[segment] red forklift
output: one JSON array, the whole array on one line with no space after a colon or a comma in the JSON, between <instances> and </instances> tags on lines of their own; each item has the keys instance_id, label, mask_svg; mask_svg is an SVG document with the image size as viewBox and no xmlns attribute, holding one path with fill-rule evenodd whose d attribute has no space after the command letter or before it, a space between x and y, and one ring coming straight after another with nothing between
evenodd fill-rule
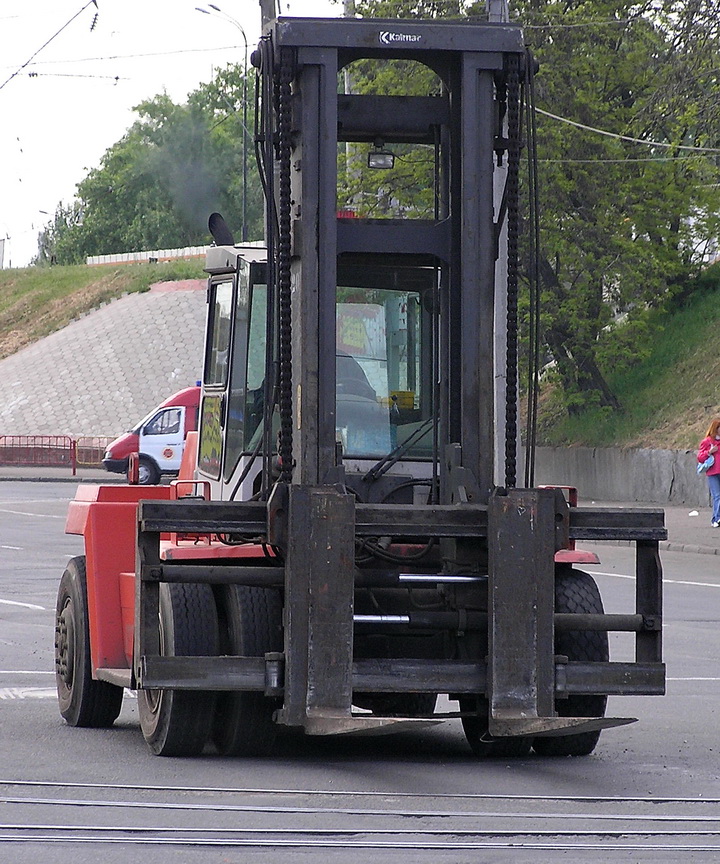
<instances>
[{"instance_id":1,"label":"red forklift","mask_svg":"<svg viewBox=\"0 0 720 864\"><path fill-rule=\"evenodd\" d=\"M211 744L222 755L267 754L283 726L318 735L388 730L414 722L458 717L477 756L584 755L593 752L601 730L633 721L604 716L608 695L660 695L665 687L661 629L663 583L657 543L666 537L662 510L581 508L567 490L518 483L518 304L520 169L533 63L518 25L447 21L280 18L269 22L254 57L259 93L256 147L266 202L266 248L239 246L217 213L209 221L215 244L207 251L208 311L199 429L188 441L179 479L168 486L81 486L69 510L67 531L84 535L85 554L71 561L61 580L57 609L56 674L61 714L71 726L109 727L119 715L124 689L136 690L142 734L155 755L195 755ZM378 201L394 156L420 147L430 166L430 207L369 214L339 194L339 155L352 152L356 171L376 171ZM581 567L595 557L574 548L577 540L630 540L636 547L635 607L624 614L605 614L597 584ZM343 73L355 64L390 63L421 69L437 83L427 95L343 92ZM607 633L626 630L635 640L635 660L610 661Z\"/></svg>"}]
</instances>

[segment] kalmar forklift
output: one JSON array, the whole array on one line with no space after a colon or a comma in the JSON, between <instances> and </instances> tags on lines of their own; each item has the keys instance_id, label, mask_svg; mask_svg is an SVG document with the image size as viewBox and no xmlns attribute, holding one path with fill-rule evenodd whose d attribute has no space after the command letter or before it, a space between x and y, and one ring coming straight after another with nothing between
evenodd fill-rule
<instances>
[{"instance_id":1,"label":"kalmar forklift","mask_svg":"<svg viewBox=\"0 0 720 864\"><path fill-rule=\"evenodd\" d=\"M169 486L81 486L69 509L67 531L84 536L85 554L70 561L59 586L56 633L56 677L61 714L71 726L105 727L118 717L125 688L137 691L140 727L153 754L195 756L211 745L222 755L268 754L284 726L315 736L387 731L413 723L460 718L472 751L479 756L586 755L594 750L601 730L633 721L605 716L607 696L663 694L661 569L657 543L666 537L663 511L580 507L573 489L518 485L518 294L521 152L533 65L519 25L449 21L279 18L269 23L254 56L259 89L256 147L266 203L266 246L237 245L221 215L209 218L215 244L207 250L208 313L199 432L188 444L180 477ZM368 151L368 164L377 165L378 189L396 148L425 147L433 166L432 212L365 216L338 198L338 152ZM597 585L581 564L599 560L574 546L580 540L633 541L636 550L634 610L606 615ZM440 84L430 96L342 92L343 72L357 62L414 64L431 70ZM625 632L635 648L632 659L610 662L608 633Z\"/></svg>"}]
</instances>

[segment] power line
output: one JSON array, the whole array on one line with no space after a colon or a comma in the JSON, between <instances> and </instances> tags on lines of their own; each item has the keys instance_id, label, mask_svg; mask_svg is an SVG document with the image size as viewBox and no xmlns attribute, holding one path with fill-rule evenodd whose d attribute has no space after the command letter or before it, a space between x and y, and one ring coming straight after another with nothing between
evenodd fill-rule
<instances>
[{"instance_id":1,"label":"power line","mask_svg":"<svg viewBox=\"0 0 720 864\"><path fill-rule=\"evenodd\" d=\"M550 163L586 163L590 164L601 163L617 163L621 164L626 163L676 162L679 160L690 160L699 158L700 154L695 155L689 154L685 156L673 157L650 157L607 159L600 158L594 159L538 159L539 162Z\"/></svg>"},{"instance_id":2,"label":"power line","mask_svg":"<svg viewBox=\"0 0 720 864\"><path fill-rule=\"evenodd\" d=\"M0 91L23 70L28 66L39 53L43 50L78 17L92 4L97 8L97 0L88 0L88 2L74 15L52 36L32 54L30 58L24 63L5 81L0 86Z\"/></svg>"},{"instance_id":3,"label":"power line","mask_svg":"<svg viewBox=\"0 0 720 864\"><path fill-rule=\"evenodd\" d=\"M184 49L179 49L170 51L120 55L111 55L100 57L74 58L70 60L54 60L42 61L32 64L35 66L68 64L72 63L95 62L113 60L149 58L183 54L233 50L243 47L239 45L233 45L229 46L225 46L206 48ZM25 63L18 71L19 72L29 64Z\"/></svg>"},{"instance_id":4,"label":"power line","mask_svg":"<svg viewBox=\"0 0 720 864\"><path fill-rule=\"evenodd\" d=\"M579 123L544 110L536 108L536 112L553 119L572 126L578 128L618 140L649 146L683 150L687 150L695 152L720 154L720 149L668 143L636 138L618 134Z\"/></svg>"},{"instance_id":5,"label":"power line","mask_svg":"<svg viewBox=\"0 0 720 864\"><path fill-rule=\"evenodd\" d=\"M523 29L529 30L546 29L566 29L587 27L604 26L619 24L626 24L631 23L636 19L611 19L604 21L595 21L564 24L560 23L554 24L535 25L523 24Z\"/></svg>"},{"instance_id":6,"label":"power line","mask_svg":"<svg viewBox=\"0 0 720 864\"><path fill-rule=\"evenodd\" d=\"M87 75L70 73L37 72L31 71L26 74L31 78L50 77L73 78L107 80L112 81L116 83L122 80L132 80L126 77L88 74Z\"/></svg>"}]
</instances>

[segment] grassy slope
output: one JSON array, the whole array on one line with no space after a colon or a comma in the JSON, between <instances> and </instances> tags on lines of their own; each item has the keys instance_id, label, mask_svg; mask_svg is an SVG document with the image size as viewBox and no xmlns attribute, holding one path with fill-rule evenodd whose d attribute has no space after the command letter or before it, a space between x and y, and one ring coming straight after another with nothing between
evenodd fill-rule
<instances>
[{"instance_id":1,"label":"grassy slope","mask_svg":"<svg viewBox=\"0 0 720 864\"><path fill-rule=\"evenodd\" d=\"M556 401L550 392L543 397L542 438L547 443L572 443L593 446L621 446L690 449L695 448L713 417L720 416L720 277L715 274L716 284L707 284L677 311L654 314L648 339L647 358L626 372L607 376L623 407L623 414L607 416L599 412L590 412L579 418L557 420Z\"/></svg>"},{"instance_id":2,"label":"grassy slope","mask_svg":"<svg viewBox=\"0 0 720 864\"><path fill-rule=\"evenodd\" d=\"M83 265L63 267L40 267L0 270L0 359L5 357L57 330L102 304L128 293L145 291L156 282L203 277L202 262L178 261L167 263L93 267Z\"/></svg>"},{"instance_id":3,"label":"grassy slope","mask_svg":"<svg viewBox=\"0 0 720 864\"><path fill-rule=\"evenodd\" d=\"M582 444L590 446L641 446L691 449L695 447L713 416L720 416L720 274L716 274L683 308L673 314L659 314L654 318L647 358L626 373L609 378L625 409L622 415L608 417L597 413L570 420L559 410L551 387L543 394L540 422L541 442L551 444ZM0 271L0 360L62 327L76 318L125 293L145 291L156 282L203 277L202 263L180 261L160 264L142 264L113 267L73 267L31 268Z\"/></svg>"}]
</instances>

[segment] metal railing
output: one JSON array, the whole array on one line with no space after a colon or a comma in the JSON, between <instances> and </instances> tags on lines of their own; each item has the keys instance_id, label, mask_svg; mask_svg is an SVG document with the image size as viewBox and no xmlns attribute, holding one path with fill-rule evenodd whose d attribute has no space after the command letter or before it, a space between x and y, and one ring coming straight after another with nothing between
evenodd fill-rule
<instances>
[{"instance_id":1,"label":"metal railing","mask_svg":"<svg viewBox=\"0 0 720 864\"><path fill-rule=\"evenodd\" d=\"M23 467L31 466L38 467L70 467L74 476L78 467L101 467L102 457L107 446L114 438L98 436L87 436L76 438L65 435L0 435L0 465Z\"/></svg>"}]
</instances>

